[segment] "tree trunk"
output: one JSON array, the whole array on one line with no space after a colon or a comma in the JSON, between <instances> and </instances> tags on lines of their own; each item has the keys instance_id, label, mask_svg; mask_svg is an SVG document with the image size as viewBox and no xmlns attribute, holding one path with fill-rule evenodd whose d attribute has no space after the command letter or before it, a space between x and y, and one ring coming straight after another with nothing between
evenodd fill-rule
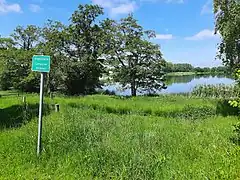
<instances>
[{"instance_id":1,"label":"tree trunk","mask_svg":"<svg viewBox=\"0 0 240 180\"><path fill-rule=\"evenodd\" d=\"M131 96L136 97L137 94L136 83L134 79L131 84Z\"/></svg>"}]
</instances>

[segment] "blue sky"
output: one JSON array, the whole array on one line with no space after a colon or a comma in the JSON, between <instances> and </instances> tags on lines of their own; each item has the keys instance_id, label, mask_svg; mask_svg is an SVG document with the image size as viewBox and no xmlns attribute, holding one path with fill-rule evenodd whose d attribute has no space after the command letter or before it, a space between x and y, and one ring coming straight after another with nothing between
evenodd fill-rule
<instances>
[{"instance_id":1,"label":"blue sky","mask_svg":"<svg viewBox=\"0 0 240 180\"><path fill-rule=\"evenodd\" d=\"M125 16L129 13L133 13L135 17L144 28L153 30L157 33L157 37L151 41L161 45L161 50L166 60L176 63L190 63L196 66L216 66L221 64L220 60L215 60L217 43L221 40L219 36L214 35L214 16L212 12L212 0L73 0L69 1L61 0L0 0L0 20L1 26L0 31L0 35L5 36L9 36L9 35L17 25L22 25L35 24L41 26L49 19L58 20L64 23L68 23L68 19L79 4L91 3L101 5L105 9L106 16L117 20Z\"/></svg>"}]
</instances>

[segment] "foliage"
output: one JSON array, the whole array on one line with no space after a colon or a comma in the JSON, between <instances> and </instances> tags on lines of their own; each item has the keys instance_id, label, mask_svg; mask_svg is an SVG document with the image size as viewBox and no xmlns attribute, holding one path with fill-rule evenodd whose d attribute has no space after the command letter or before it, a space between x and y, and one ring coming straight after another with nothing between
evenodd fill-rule
<instances>
[{"instance_id":1,"label":"foliage","mask_svg":"<svg viewBox=\"0 0 240 180\"><path fill-rule=\"evenodd\" d=\"M168 72L190 72L194 70L194 67L190 64L184 63L180 63L174 64L170 62L167 62L166 65L165 71Z\"/></svg>"},{"instance_id":2,"label":"foliage","mask_svg":"<svg viewBox=\"0 0 240 180\"><path fill-rule=\"evenodd\" d=\"M233 142L238 145L240 145L240 123L239 122L235 124L234 127L234 136L232 138Z\"/></svg>"},{"instance_id":3,"label":"foliage","mask_svg":"<svg viewBox=\"0 0 240 180\"><path fill-rule=\"evenodd\" d=\"M234 97L237 99L233 100L230 100L229 103L232 107L236 107L240 108L240 100L239 99L240 95L238 93L238 96ZM237 80L236 80L238 84L237 83L238 88L239 86L240 81L239 83L240 80L240 70L236 70L235 77Z\"/></svg>"},{"instance_id":4,"label":"foliage","mask_svg":"<svg viewBox=\"0 0 240 180\"><path fill-rule=\"evenodd\" d=\"M34 82L29 84L29 83L28 79L32 77L31 68L31 61L32 57L35 53L35 51L33 50L28 50L28 51L21 49L17 49L13 50L9 49L10 50L4 50L4 54L2 57L4 58L3 67L0 78L1 80L1 86L4 90L12 88L12 87L16 89L23 90L23 86L24 87L30 87L26 89L24 89L24 91L29 91L31 89L36 89L36 86L39 86L39 83L36 83L37 79L35 81L31 81Z\"/></svg>"},{"instance_id":5,"label":"foliage","mask_svg":"<svg viewBox=\"0 0 240 180\"><path fill-rule=\"evenodd\" d=\"M134 19L132 15L127 16L129 17L124 18L118 23L112 20L108 19L102 23L105 30L105 34L108 34L105 41L106 45L109 49L108 53L103 56L107 60L109 65L114 72L113 77L115 81L119 82L125 86L130 85L131 91L132 96L136 96L138 90L142 91L147 90L151 92L154 92L164 87L163 79L164 71L163 73L164 62L158 45L153 44L145 39L147 37L151 38L156 34L152 31L144 31L142 26L139 25L136 19Z\"/></svg>"},{"instance_id":6,"label":"foliage","mask_svg":"<svg viewBox=\"0 0 240 180\"><path fill-rule=\"evenodd\" d=\"M11 36L16 46L20 47L20 49L27 50L27 51L32 49L37 46L39 40L40 34L40 29L37 27L33 25L28 25L25 29L23 26L19 26L15 28L14 32Z\"/></svg>"},{"instance_id":7,"label":"foliage","mask_svg":"<svg viewBox=\"0 0 240 180\"><path fill-rule=\"evenodd\" d=\"M45 41L41 42L37 48L40 53L41 51L41 54L45 54L50 55L51 59L51 70L47 77L47 84L46 82L48 93L64 89L63 85L64 79L63 73L66 68L66 65L71 62L69 62L69 57L66 56L65 52L67 47L66 44L67 35L66 30L66 26L61 23L57 21L53 21L49 20L42 29L41 35L44 40Z\"/></svg>"},{"instance_id":8,"label":"foliage","mask_svg":"<svg viewBox=\"0 0 240 180\"><path fill-rule=\"evenodd\" d=\"M235 71L235 75L237 82L237 86L239 86L240 74L239 66L240 62L240 1L238 0L214 0L214 10L216 17L216 23L215 30L216 28L216 33L220 33L222 40L219 46L218 58L222 60L224 64L230 67ZM234 99L236 100L230 100L229 103L231 106L239 109L240 107L239 95ZM235 126L235 131L237 135L238 145L239 143L239 124L238 124L236 125Z\"/></svg>"},{"instance_id":9,"label":"foliage","mask_svg":"<svg viewBox=\"0 0 240 180\"><path fill-rule=\"evenodd\" d=\"M95 22L98 17L104 13L101 7L97 6L88 5L84 6L80 5L77 11L75 11L71 18L71 23L67 30L68 34L69 41L67 43L69 50L68 54L71 56L70 62L64 66L68 69L64 71L65 81L65 85L68 91L72 94L76 94L83 93L85 94L94 92L96 88L100 85L99 79L103 71L103 67L100 62L98 58L100 57L102 44L101 40L102 30L99 25ZM86 86L80 86L85 85Z\"/></svg>"},{"instance_id":10,"label":"foliage","mask_svg":"<svg viewBox=\"0 0 240 180\"><path fill-rule=\"evenodd\" d=\"M59 22L49 21L42 29L32 25L27 26L26 28L19 26L15 29L10 39L4 38L0 38L0 61L3 68L0 70L1 88L5 90L12 88L20 90L34 92L38 91L39 82L39 77L34 73L31 72L31 59L34 54L46 54L51 56L51 71L46 78L48 92L60 90L68 94L84 94L94 92L96 87L100 85L99 81L103 68L98 59L100 53L101 41L101 28L97 24L96 20L98 16L104 14L101 7L94 5L80 5L78 9L74 13L71 18L70 25L66 26Z\"/></svg>"},{"instance_id":11,"label":"foliage","mask_svg":"<svg viewBox=\"0 0 240 180\"><path fill-rule=\"evenodd\" d=\"M5 90L12 88L18 89L26 91L32 91L36 90L36 87L38 83L36 84L37 79L31 81L28 80L33 77L31 73L31 60L33 55L37 53L36 48L39 35L39 29L34 26L27 26L27 28L19 27L15 29L11 39L2 38L0 41L1 45L0 54L0 60L2 67L0 74L1 84L1 88Z\"/></svg>"},{"instance_id":12,"label":"foliage","mask_svg":"<svg viewBox=\"0 0 240 180\"><path fill-rule=\"evenodd\" d=\"M217 74L222 73L227 73L227 68L222 66L209 68L210 67L194 67L190 64L184 63L180 63L174 64L170 62L166 62L166 67L165 65L164 71L168 73L179 72L191 72L204 74L205 73Z\"/></svg>"},{"instance_id":13,"label":"foliage","mask_svg":"<svg viewBox=\"0 0 240 180\"><path fill-rule=\"evenodd\" d=\"M222 37L222 41L219 45L219 52L217 57L222 60L224 64L229 66L232 68L239 68L240 56L240 1L238 0L214 0L214 8L216 23L215 29L216 33L220 33L221 37Z\"/></svg>"}]
</instances>

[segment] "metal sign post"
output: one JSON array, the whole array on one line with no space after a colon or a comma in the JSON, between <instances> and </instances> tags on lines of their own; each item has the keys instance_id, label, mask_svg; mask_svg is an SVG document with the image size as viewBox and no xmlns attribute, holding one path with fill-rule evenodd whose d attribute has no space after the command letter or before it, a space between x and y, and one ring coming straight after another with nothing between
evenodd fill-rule
<instances>
[{"instance_id":1,"label":"metal sign post","mask_svg":"<svg viewBox=\"0 0 240 180\"><path fill-rule=\"evenodd\" d=\"M38 128L38 135L37 150L37 155L39 156L41 152L41 148L42 144L41 142L42 136L42 121L43 105L43 99L44 95L43 97L44 91L44 73L41 73L40 91L40 96L39 109L39 113Z\"/></svg>"},{"instance_id":2,"label":"metal sign post","mask_svg":"<svg viewBox=\"0 0 240 180\"><path fill-rule=\"evenodd\" d=\"M42 135L42 125L43 107L44 89L44 74L50 71L50 56L33 56L32 61L32 71L42 72L41 73L40 90L40 94L39 111L38 129L38 134L37 149L37 153L38 157L41 153L42 147L42 141L41 143Z\"/></svg>"}]
</instances>

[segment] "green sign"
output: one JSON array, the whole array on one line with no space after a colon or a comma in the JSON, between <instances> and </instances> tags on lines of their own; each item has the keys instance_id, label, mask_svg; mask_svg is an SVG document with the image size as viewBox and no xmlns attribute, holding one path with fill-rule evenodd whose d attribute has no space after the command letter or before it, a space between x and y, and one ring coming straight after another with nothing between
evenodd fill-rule
<instances>
[{"instance_id":1,"label":"green sign","mask_svg":"<svg viewBox=\"0 0 240 180\"><path fill-rule=\"evenodd\" d=\"M32 62L32 71L43 72L49 72L50 70L50 56L36 55L34 57L33 55Z\"/></svg>"}]
</instances>

